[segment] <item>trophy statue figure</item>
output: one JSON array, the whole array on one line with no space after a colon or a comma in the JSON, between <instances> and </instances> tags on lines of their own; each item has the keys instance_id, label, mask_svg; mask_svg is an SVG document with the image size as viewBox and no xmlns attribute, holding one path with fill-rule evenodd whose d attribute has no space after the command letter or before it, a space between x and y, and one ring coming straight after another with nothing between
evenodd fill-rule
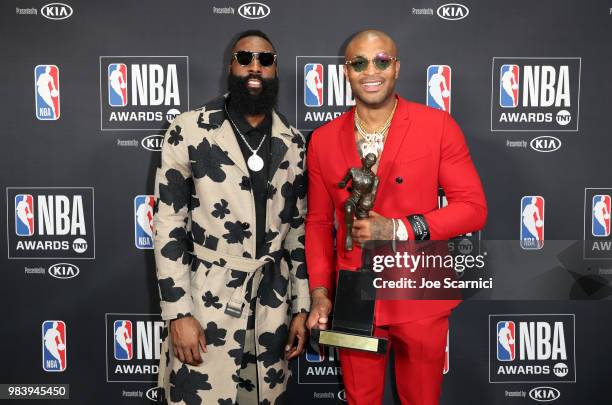
<instances>
[{"instance_id":1,"label":"trophy statue figure","mask_svg":"<svg viewBox=\"0 0 612 405\"><path fill-rule=\"evenodd\" d=\"M376 292L374 284L375 273L368 270L368 248L363 250L364 264L359 270L340 269L338 274L331 330L312 328L311 333L311 342L345 349L359 350L372 353L385 354L387 347L387 338L374 336L374 315ZM352 179L351 193L344 206L346 233L345 247L348 252L354 247L351 233L355 215L359 219L367 218L369 211L373 208L379 180L372 169L376 162L377 158L375 154L369 153L362 158L362 168L351 168L338 184L339 188L345 188Z\"/></svg>"},{"instance_id":2,"label":"trophy statue figure","mask_svg":"<svg viewBox=\"0 0 612 405\"><path fill-rule=\"evenodd\" d=\"M345 203L344 208L346 230L345 247L346 251L353 251L353 241L351 235L354 217L361 219L367 218L369 211L373 208L379 181L377 175L371 170L375 164L377 159L376 154L369 153L362 158L362 168L350 168L346 175L338 184L341 189L345 188L350 180L352 180L351 190L351 194Z\"/></svg>"}]
</instances>

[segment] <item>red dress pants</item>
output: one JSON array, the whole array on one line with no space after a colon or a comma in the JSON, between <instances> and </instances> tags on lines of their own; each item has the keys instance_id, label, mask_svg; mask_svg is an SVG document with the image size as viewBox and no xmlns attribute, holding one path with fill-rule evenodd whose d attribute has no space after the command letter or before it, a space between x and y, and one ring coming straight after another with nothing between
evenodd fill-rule
<instances>
[{"instance_id":1,"label":"red dress pants","mask_svg":"<svg viewBox=\"0 0 612 405\"><path fill-rule=\"evenodd\" d=\"M396 386L402 405L438 405L440 397L448 328L449 311L431 317L394 325L376 326L374 332L376 336L387 337L394 351L395 363ZM351 350L338 350L348 403L352 405L372 405L381 404L383 399L385 373L389 356L389 346L387 352L383 355Z\"/></svg>"}]
</instances>

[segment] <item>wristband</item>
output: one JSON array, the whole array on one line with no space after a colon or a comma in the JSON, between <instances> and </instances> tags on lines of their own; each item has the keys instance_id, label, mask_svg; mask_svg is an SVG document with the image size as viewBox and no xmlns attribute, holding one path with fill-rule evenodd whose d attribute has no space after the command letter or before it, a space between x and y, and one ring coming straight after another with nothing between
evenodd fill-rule
<instances>
[{"instance_id":1,"label":"wristband","mask_svg":"<svg viewBox=\"0 0 612 405\"><path fill-rule=\"evenodd\" d=\"M419 214L417 215L411 215L407 217L408 220L414 232L415 240L430 240L430 235L429 228L423 216Z\"/></svg>"}]
</instances>

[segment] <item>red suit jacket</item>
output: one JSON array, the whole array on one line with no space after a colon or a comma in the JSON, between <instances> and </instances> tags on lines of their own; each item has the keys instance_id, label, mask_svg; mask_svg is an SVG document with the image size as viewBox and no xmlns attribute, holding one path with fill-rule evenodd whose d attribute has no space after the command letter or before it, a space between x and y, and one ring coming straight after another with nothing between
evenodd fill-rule
<instances>
[{"instance_id":1,"label":"red suit jacket","mask_svg":"<svg viewBox=\"0 0 612 405\"><path fill-rule=\"evenodd\" d=\"M462 131L449 114L423 105L407 101L398 96L398 103L377 169L379 180L378 192L373 210L386 217L402 219L412 241L414 235L406 217L413 214L422 214L428 224L431 240L445 240L462 234L479 230L484 226L487 214L486 200L479 177L472 162ZM308 183L308 204L306 222L306 259L311 290L318 287L325 287L332 293L338 269L356 269L360 267L362 251L357 243L351 253L344 250L345 232L343 206L349 195L348 189L340 189L337 184L351 167L362 167L354 136L354 108L314 131L311 138L307 155ZM450 310L459 304L457 300L389 300L376 302L375 321L376 325L386 325L419 319ZM446 207L438 209L438 185L444 189L448 202ZM338 225L335 258L333 236L334 214Z\"/></svg>"}]
</instances>

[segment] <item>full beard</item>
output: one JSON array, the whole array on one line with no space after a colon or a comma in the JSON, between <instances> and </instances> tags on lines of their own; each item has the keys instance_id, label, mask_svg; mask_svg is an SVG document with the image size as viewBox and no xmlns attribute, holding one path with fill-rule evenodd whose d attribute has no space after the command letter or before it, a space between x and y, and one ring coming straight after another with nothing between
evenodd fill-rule
<instances>
[{"instance_id":1,"label":"full beard","mask_svg":"<svg viewBox=\"0 0 612 405\"><path fill-rule=\"evenodd\" d=\"M257 75L239 76L231 74L228 75L228 89L230 93L232 106L240 113L250 115L258 115L270 113L276 104L279 85L278 77L271 79L264 79ZM253 94L247 86L247 81L252 78L256 78L262 82L262 87L257 93Z\"/></svg>"}]
</instances>

